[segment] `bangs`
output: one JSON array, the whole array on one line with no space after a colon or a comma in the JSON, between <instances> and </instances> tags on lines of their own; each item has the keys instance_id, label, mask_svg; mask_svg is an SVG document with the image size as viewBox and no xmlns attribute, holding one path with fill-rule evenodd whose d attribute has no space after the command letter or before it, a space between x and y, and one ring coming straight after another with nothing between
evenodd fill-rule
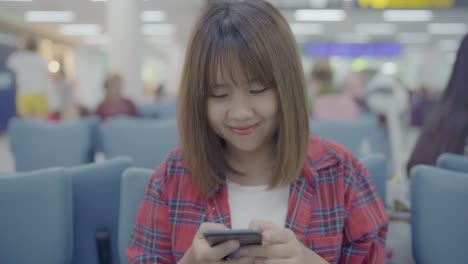
<instances>
[{"instance_id":1,"label":"bangs","mask_svg":"<svg viewBox=\"0 0 468 264\"><path fill-rule=\"evenodd\" d=\"M208 45L207 56L207 62L205 70L204 87L210 89L216 86L221 81L227 85L239 86L247 82L249 84L255 82L265 86L276 87L273 76L273 71L271 65L271 60L259 49L255 49L255 46L259 46L258 43L249 43L249 34L251 30L242 27L246 25L230 23L221 23L220 27L214 28Z\"/></svg>"}]
</instances>

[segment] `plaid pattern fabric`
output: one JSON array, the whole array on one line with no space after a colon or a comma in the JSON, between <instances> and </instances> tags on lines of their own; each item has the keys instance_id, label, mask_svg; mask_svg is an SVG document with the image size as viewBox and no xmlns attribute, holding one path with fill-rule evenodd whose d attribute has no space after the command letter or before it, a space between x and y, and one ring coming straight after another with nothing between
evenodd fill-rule
<instances>
[{"instance_id":1,"label":"plaid pattern fabric","mask_svg":"<svg viewBox=\"0 0 468 264\"><path fill-rule=\"evenodd\" d=\"M307 160L298 179L290 187L290 197L285 227L291 229L302 243L330 263L384 263L384 249L388 223L388 218L384 206L366 169L341 146L318 137L312 137L309 142ZM170 264L177 263L188 249L199 226L204 222L222 223L230 228L230 216L226 184L218 186L209 196L202 196L198 193L187 168L183 162L181 150L175 149L156 170L152 176L140 206L130 244L127 249L126 254L130 263L147 263Z\"/></svg>"}]
</instances>

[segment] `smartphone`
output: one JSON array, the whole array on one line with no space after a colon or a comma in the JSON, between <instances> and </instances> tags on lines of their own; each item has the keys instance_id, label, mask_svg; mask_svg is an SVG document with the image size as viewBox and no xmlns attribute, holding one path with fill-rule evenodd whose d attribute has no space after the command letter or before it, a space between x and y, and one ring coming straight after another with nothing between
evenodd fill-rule
<instances>
[{"instance_id":1,"label":"smartphone","mask_svg":"<svg viewBox=\"0 0 468 264\"><path fill-rule=\"evenodd\" d=\"M239 229L237 230L217 230L205 231L204 236L210 246L213 247L223 243L231 240L235 240L239 241L241 247L245 246L256 245L262 245L262 231L258 230ZM240 257L239 251L236 251L223 258L223 260L236 259Z\"/></svg>"}]
</instances>

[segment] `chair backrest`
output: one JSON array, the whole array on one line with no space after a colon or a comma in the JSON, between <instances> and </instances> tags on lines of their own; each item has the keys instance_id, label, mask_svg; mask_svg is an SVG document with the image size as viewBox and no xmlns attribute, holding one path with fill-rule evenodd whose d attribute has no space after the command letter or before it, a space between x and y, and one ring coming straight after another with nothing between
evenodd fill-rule
<instances>
[{"instance_id":1,"label":"chair backrest","mask_svg":"<svg viewBox=\"0 0 468 264\"><path fill-rule=\"evenodd\" d=\"M310 121L310 130L315 133L327 139L330 139L339 143L347 147L355 156L362 157L376 152L385 153L389 153L388 139L382 129L378 125L376 117L372 116L365 116L353 121L322 121L314 119Z\"/></svg>"},{"instance_id":2,"label":"chair backrest","mask_svg":"<svg viewBox=\"0 0 468 264\"><path fill-rule=\"evenodd\" d=\"M94 159L94 154L97 152L101 152L102 150L102 145L100 133L100 118L97 116L88 116L81 119L81 122L87 125L90 131L91 135L91 151L90 155L92 159L93 161Z\"/></svg>"},{"instance_id":3,"label":"chair backrest","mask_svg":"<svg viewBox=\"0 0 468 264\"><path fill-rule=\"evenodd\" d=\"M467 227L468 219L468 175L464 174L424 165L417 165L411 171L411 214L413 249L413 254L417 263L429 264L448 263L468 263L467 247L468 243L468 231Z\"/></svg>"},{"instance_id":4,"label":"chair backrest","mask_svg":"<svg viewBox=\"0 0 468 264\"><path fill-rule=\"evenodd\" d=\"M11 151L15 159L16 167L16 171L26 171L58 166L73 166L87 163L91 161L91 132L89 122L65 123L50 123L34 120L22 120L14 118L9 124L10 145Z\"/></svg>"},{"instance_id":5,"label":"chair backrest","mask_svg":"<svg viewBox=\"0 0 468 264\"><path fill-rule=\"evenodd\" d=\"M104 153L107 157L128 156L134 160L136 166L146 168L152 169L159 165L172 149L179 145L177 124L175 119L163 120L150 120L131 118L115 118L107 121L102 129L103 139Z\"/></svg>"},{"instance_id":6,"label":"chair backrest","mask_svg":"<svg viewBox=\"0 0 468 264\"><path fill-rule=\"evenodd\" d=\"M382 153L375 153L360 159L361 163L367 168L376 186L378 192L383 202L386 203L386 190L387 168L387 161L385 157Z\"/></svg>"},{"instance_id":7,"label":"chair backrest","mask_svg":"<svg viewBox=\"0 0 468 264\"><path fill-rule=\"evenodd\" d=\"M438 157L436 164L437 164L437 167L460 172L468 173L468 157L466 156L459 155L450 153L444 153Z\"/></svg>"},{"instance_id":8,"label":"chair backrest","mask_svg":"<svg viewBox=\"0 0 468 264\"><path fill-rule=\"evenodd\" d=\"M177 99L174 97L169 97L158 103L148 104L141 104L137 106L138 108L139 116L143 118L162 119L173 119L177 117Z\"/></svg>"},{"instance_id":9,"label":"chair backrest","mask_svg":"<svg viewBox=\"0 0 468 264\"><path fill-rule=\"evenodd\" d=\"M71 263L73 235L72 230L72 206L70 178L65 175L62 167L23 173L11 173L0 178L0 263L39 263L58 264Z\"/></svg>"},{"instance_id":10,"label":"chair backrest","mask_svg":"<svg viewBox=\"0 0 468 264\"><path fill-rule=\"evenodd\" d=\"M109 235L111 256L115 263L118 259L118 249L117 245L118 233L118 223L120 200L120 192L121 176L123 172L133 164L129 158L117 158L115 159L106 161L99 163L89 164L67 169L65 173L71 177L73 189L73 214L74 224L73 263L82 264L80 263L95 264L99 263L99 254L103 254L103 252L98 251L96 239L98 232L103 231Z\"/></svg>"},{"instance_id":11,"label":"chair backrest","mask_svg":"<svg viewBox=\"0 0 468 264\"><path fill-rule=\"evenodd\" d=\"M119 229L119 249L120 263L127 263L125 255L125 251L130 241L132 231L134 227L137 213L139 205L142 199L150 178L152 171L148 169L130 168L123 173L122 178L121 191L120 206Z\"/></svg>"}]
</instances>

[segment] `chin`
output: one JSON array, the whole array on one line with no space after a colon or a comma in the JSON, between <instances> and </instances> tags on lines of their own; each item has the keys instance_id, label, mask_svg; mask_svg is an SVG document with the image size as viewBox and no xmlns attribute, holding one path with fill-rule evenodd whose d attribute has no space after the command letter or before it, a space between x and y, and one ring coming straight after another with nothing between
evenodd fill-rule
<instances>
[{"instance_id":1,"label":"chin","mask_svg":"<svg viewBox=\"0 0 468 264\"><path fill-rule=\"evenodd\" d=\"M257 150L259 147L260 149L261 143L258 141L246 140L242 142L240 142L236 140L229 140L229 145L233 148L239 151L247 152L251 152Z\"/></svg>"}]
</instances>

